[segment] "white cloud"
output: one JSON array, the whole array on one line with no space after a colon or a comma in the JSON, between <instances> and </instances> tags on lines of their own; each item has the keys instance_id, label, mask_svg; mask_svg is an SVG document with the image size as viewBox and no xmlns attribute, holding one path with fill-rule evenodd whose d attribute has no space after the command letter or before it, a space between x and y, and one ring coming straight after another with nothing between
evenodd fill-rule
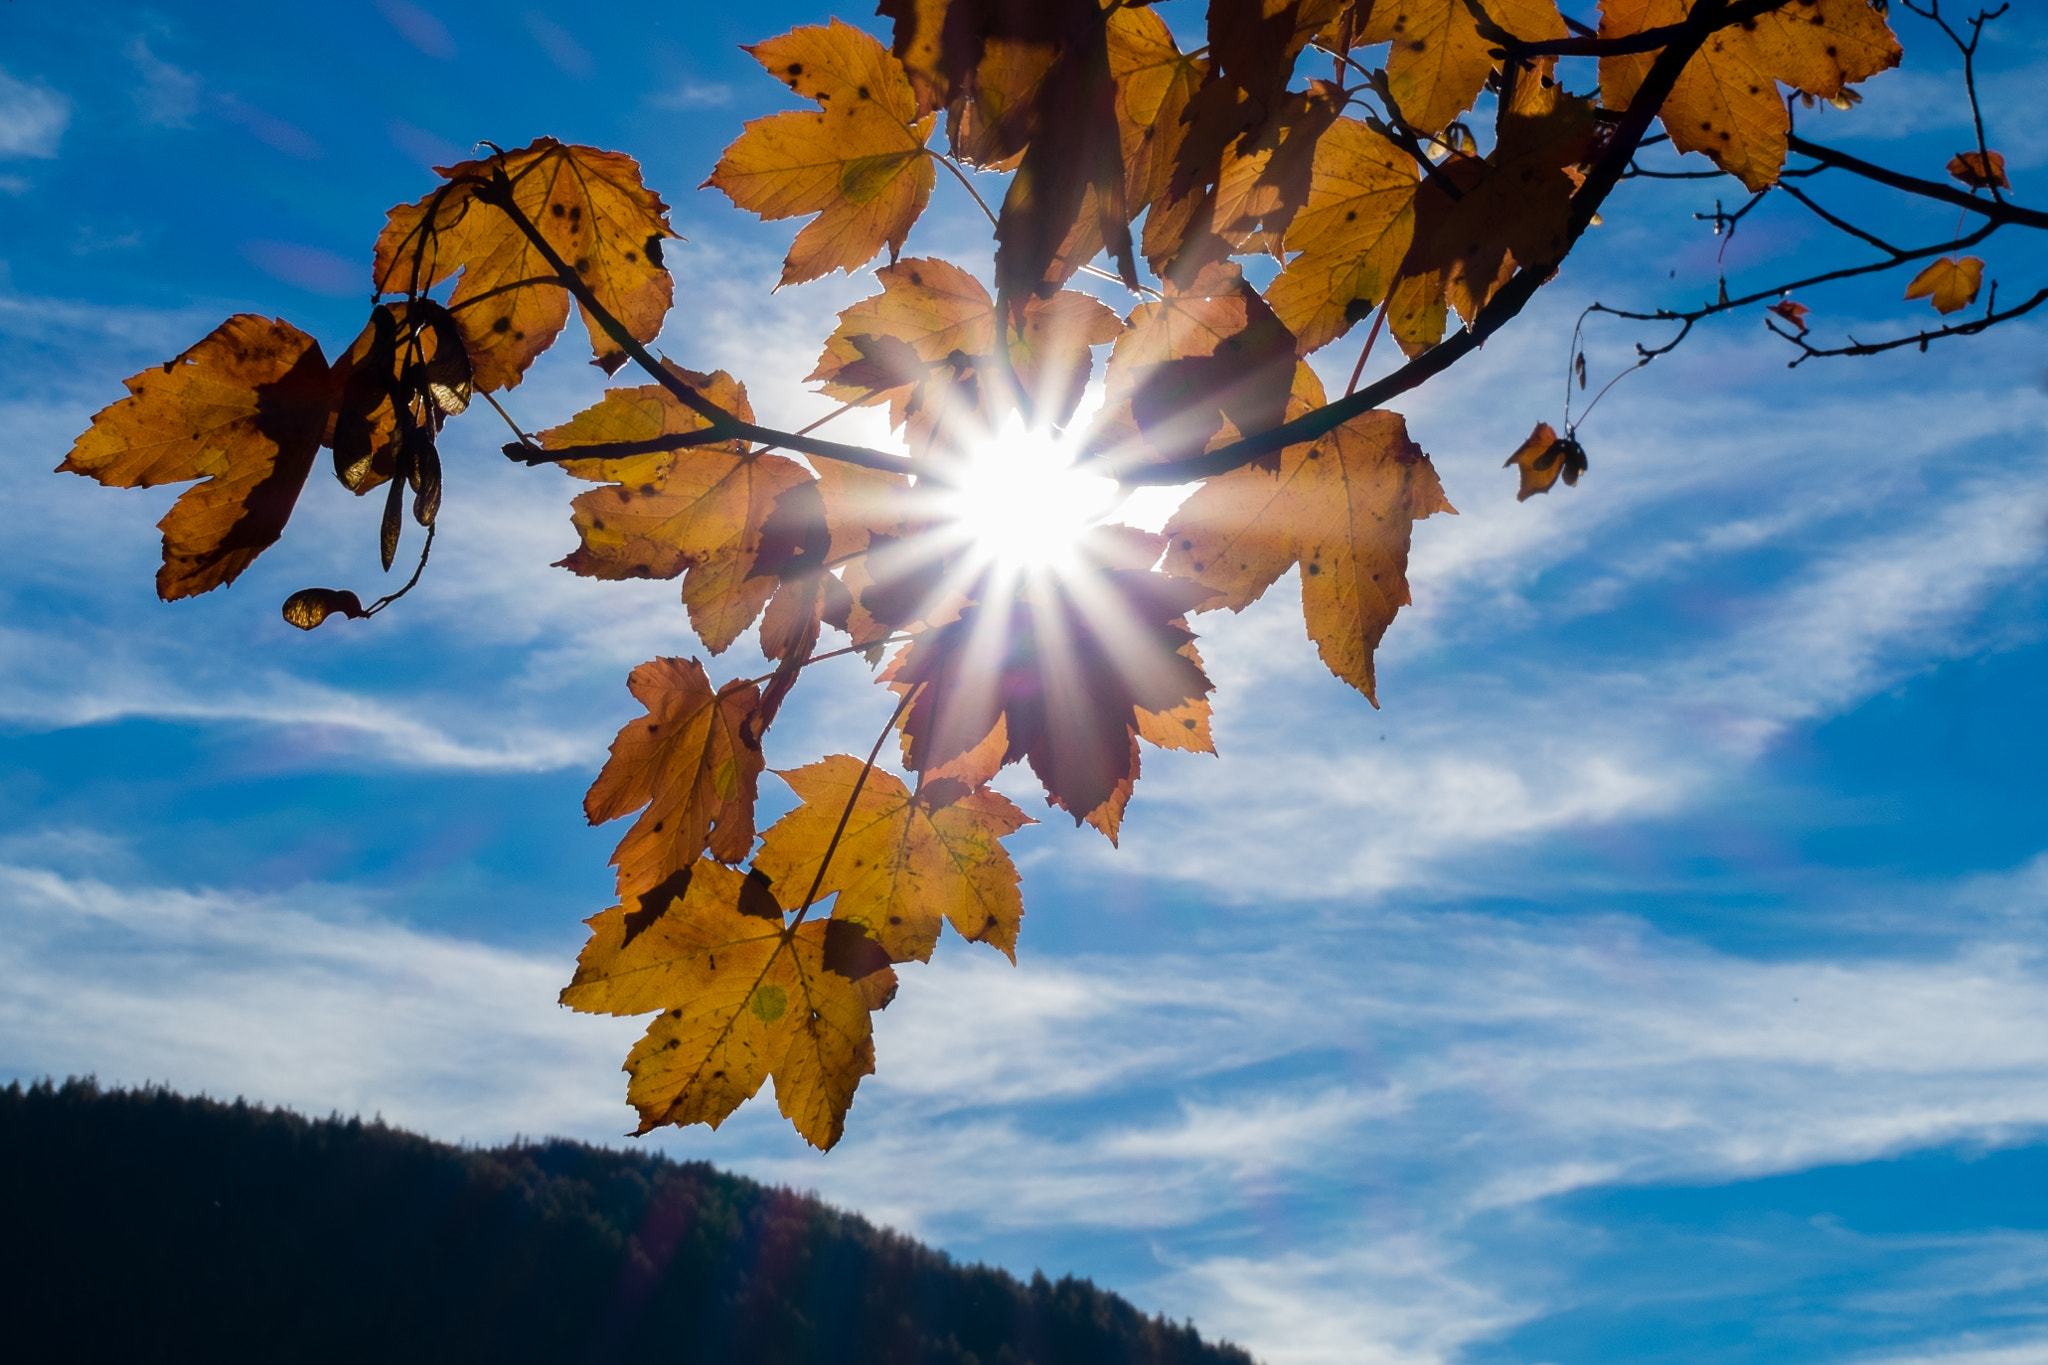
<instances>
[{"instance_id":1,"label":"white cloud","mask_svg":"<svg viewBox=\"0 0 2048 1365\"><path fill-rule=\"evenodd\" d=\"M71 106L66 97L41 85L26 83L0 70L0 159L52 159L57 156L59 143L70 122Z\"/></svg>"},{"instance_id":2,"label":"white cloud","mask_svg":"<svg viewBox=\"0 0 2048 1365\"><path fill-rule=\"evenodd\" d=\"M173 128L187 128L198 111L203 84L198 76L158 57L142 36L136 36L128 43L127 56L142 78L142 83L131 93L144 123Z\"/></svg>"}]
</instances>

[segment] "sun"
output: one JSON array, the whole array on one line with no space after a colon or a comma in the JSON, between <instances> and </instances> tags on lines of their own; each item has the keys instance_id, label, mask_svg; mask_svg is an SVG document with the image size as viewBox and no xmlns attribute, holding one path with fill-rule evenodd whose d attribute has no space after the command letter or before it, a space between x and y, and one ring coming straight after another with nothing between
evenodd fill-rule
<instances>
[{"instance_id":1,"label":"sun","mask_svg":"<svg viewBox=\"0 0 2048 1365\"><path fill-rule=\"evenodd\" d=\"M1077 470L1074 446L1058 433L1028 427L1014 415L1004 429L970 451L957 486L938 495L938 509L968 546L970 557L1005 574L1051 571L1074 564L1079 542L1118 508L1120 489L1116 481Z\"/></svg>"}]
</instances>

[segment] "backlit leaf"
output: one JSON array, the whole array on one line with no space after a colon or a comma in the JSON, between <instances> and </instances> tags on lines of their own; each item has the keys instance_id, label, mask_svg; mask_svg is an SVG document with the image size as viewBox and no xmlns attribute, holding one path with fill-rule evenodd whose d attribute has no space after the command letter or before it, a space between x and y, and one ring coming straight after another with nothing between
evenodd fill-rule
<instances>
[{"instance_id":1,"label":"backlit leaf","mask_svg":"<svg viewBox=\"0 0 2048 1365\"><path fill-rule=\"evenodd\" d=\"M584 809L593 826L641 811L613 854L621 896L639 898L691 866L705 850L722 862L739 862L751 851L755 833L753 811L763 759L748 733L760 697L756 687L730 685L714 693L701 665L692 660L663 657L637 666L629 676L628 687L647 711L619 731L604 767L586 795Z\"/></svg>"},{"instance_id":2,"label":"backlit leaf","mask_svg":"<svg viewBox=\"0 0 2048 1365\"><path fill-rule=\"evenodd\" d=\"M1406 571L1413 523L1437 512L1453 512L1427 456L1410 439L1399 414L1371 411L1310 445L1290 447L1282 455L1278 473L1250 466L1207 481L1185 502L1168 523L1167 571L1195 578L1219 594L1207 607L1240 610L1260 596L1288 567L1299 564L1307 631L1332 673L1375 700L1373 651L1400 608L1410 602Z\"/></svg>"},{"instance_id":3,"label":"backlit leaf","mask_svg":"<svg viewBox=\"0 0 2048 1365\"><path fill-rule=\"evenodd\" d=\"M1586 455L1580 443L1573 437L1560 438L1548 423L1539 423L1521 446L1511 454L1503 467L1519 467L1520 480L1517 501L1526 501L1529 497L1549 492L1560 479L1568 486L1574 486L1587 467Z\"/></svg>"},{"instance_id":4,"label":"backlit leaf","mask_svg":"<svg viewBox=\"0 0 2048 1365\"><path fill-rule=\"evenodd\" d=\"M535 246L506 213L475 198L476 185L501 168L513 183L513 202L611 314L637 341L650 342L659 331L672 299L672 282L662 263L662 240L674 236L667 222L667 206L643 184L638 163L625 155L543 138L513 152L437 170L450 183L415 204L393 208L376 247L374 276L378 293L419 293L461 271L461 278L448 302L473 363L475 387L487 393L516 385L532 360L554 342L567 320L571 298ZM587 313L584 322L599 366L615 373L627 356Z\"/></svg>"},{"instance_id":5,"label":"backlit leaf","mask_svg":"<svg viewBox=\"0 0 2048 1365\"><path fill-rule=\"evenodd\" d=\"M1364 44L1391 42L1386 68L1389 88L1403 120L1418 133L1437 133L1471 105L1497 62L1491 53L1500 46L1499 33L1532 42L1565 38L1568 32L1553 0L1412 0L1380 0L1368 8L1364 24L1355 41ZM1480 3L1494 33L1481 32Z\"/></svg>"},{"instance_id":6,"label":"backlit leaf","mask_svg":"<svg viewBox=\"0 0 2048 1365\"><path fill-rule=\"evenodd\" d=\"M1032 821L1000 794L947 779L925 782L915 794L891 773L872 769L861 782L862 761L840 754L799 769L779 772L803 803L767 830L754 865L792 896L802 895L817 877L820 862L849 803L852 812L819 888L820 897L837 893L831 916L861 925L893 961L928 960L944 920L970 941L988 942L1012 958L1023 909L1016 869L999 840Z\"/></svg>"},{"instance_id":7,"label":"backlit leaf","mask_svg":"<svg viewBox=\"0 0 2048 1365\"><path fill-rule=\"evenodd\" d=\"M1776 83L1825 99L1839 95L1846 86L1898 65L1902 49L1869 0L1790 0L1783 7L1713 33L1681 73L1660 114L1676 150L1702 152L1754 191L1774 183L1785 158L1789 118ZM1691 0L1602 0L1599 33L1602 38L1621 37L1685 20ZM1626 107L1656 58L1654 52L1602 58L1600 65L1601 100L1610 110Z\"/></svg>"},{"instance_id":8,"label":"backlit leaf","mask_svg":"<svg viewBox=\"0 0 2048 1365\"><path fill-rule=\"evenodd\" d=\"M812 479L804 467L781 455L746 452L743 443L723 442L660 452L565 461L564 467L580 477L621 480L573 499L573 520L582 543L558 564L582 576L609 579L683 577L681 595L696 633L713 654L722 653L759 615L778 585L776 575L758 571L763 532L779 497ZM565 424L540 434L548 450L570 451L581 445L632 442L708 429L709 423L660 385L610 389L602 401ZM706 376L673 367L678 376L744 420L753 420L742 388L722 373Z\"/></svg>"},{"instance_id":9,"label":"backlit leaf","mask_svg":"<svg viewBox=\"0 0 2048 1365\"><path fill-rule=\"evenodd\" d=\"M1268 288L1266 299L1304 352L1326 345L1383 302L1411 245L1415 229L1414 205L1419 174L1412 157L1358 119L1340 118L1324 134L1316 150L1308 200L1294 218L1286 242L1297 253Z\"/></svg>"},{"instance_id":10,"label":"backlit leaf","mask_svg":"<svg viewBox=\"0 0 2048 1365\"><path fill-rule=\"evenodd\" d=\"M814 919L789 929L773 896L756 880L707 860L692 868L685 891L658 908L628 901L588 920L592 932L561 1002L584 1012L630 1015L662 1010L627 1058L628 1100L640 1112L640 1134L666 1124L720 1124L772 1076L779 1108L807 1142L826 1150L838 1142L855 1088L874 1068L871 1014L893 998L896 977L886 965L853 979L832 967L834 941L850 927Z\"/></svg>"},{"instance_id":11,"label":"backlit leaf","mask_svg":"<svg viewBox=\"0 0 2048 1365\"><path fill-rule=\"evenodd\" d=\"M1974 302L1981 286L1984 267L1983 259L1972 256L1939 258L1919 272L1909 284L1904 297L1909 300L1926 297L1937 311L1945 315L1961 310Z\"/></svg>"},{"instance_id":12,"label":"backlit leaf","mask_svg":"<svg viewBox=\"0 0 2048 1365\"><path fill-rule=\"evenodd\" d=\"M177 358L125 380L131 395L100 411L58 469L126 489L203 479L180 497L160 522L164 560L156 578L157 594L168 602L229 584L280 536L310 471L337 394L318 342L288 323L243 313L230 318Z\"/></svg>"},{"instance_id":13,"label":"backlit leaf","mask_svg":"<svg viewBox=\"0 0 2048 1365\"><path fill-rule=\"evenodd\" d=\"M786 259L780 283L791 284L862 266L886 245L894 256L928 201L936 173L925 147L934 118L922 116L903 65L871 35L835 19L829 26L806 26L748 49L762 65L800 96L818 102L817 111L787 111L751 121L722 157L705 183L723 190L739 206L770 220L818 214L799 232Z\"/></svg>"},{"instance_id":14,"label":"backlit leaf","mask_svg":"<svg viewBox=\"0 0 2048 1365\"><path fill-rule=\"evenodd\" d=\"M1973 151L1956 154L1947 165L1948 174L1971 188L1987 188L2010 189L2011 185L2005 169L2005 157L1996 151L1980 153Z\"/></svg>"},{"instance_id":15,"label":"backlit leaf","mask_svg":"<svg viewBox=\"0 0 2048 1365\"><path fill-rule=\"evenodd\" d=\"M1028 758L1052 802L1081 820L1113 800L1135 776L1137 711L1170 712L1206 697L1213 687L1200 667L1181 650L1194 639L1180 618L1214 594L1205 586L1162 574L1108 569L1071 583L1051 582L1014 600L970 607L953 623L919 636L894 672L892 687L918 689L903 719L911 768L933 772L984 742L1000 719L1007 729L1004 763Z\"/></svg>"}]
</instances>

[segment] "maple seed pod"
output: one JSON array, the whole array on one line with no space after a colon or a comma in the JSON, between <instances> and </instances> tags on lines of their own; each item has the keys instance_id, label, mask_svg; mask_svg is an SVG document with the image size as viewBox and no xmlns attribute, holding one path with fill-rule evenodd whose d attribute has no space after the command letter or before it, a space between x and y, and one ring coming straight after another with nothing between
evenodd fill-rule
<instances>
[{"instance_id":1,"label":"maple seed pod","mask_svg":"<svg viewBox=\"0 0 2048 1365\"><path fill-rule=\"evenodd\" d=\"M337 614L356 620L367 615L357 595L353 591L322 588L310 588L294 593L282 605L282 615L286 622L302 630L312 631L331 616Z\"/></svg>"}]
</instances>

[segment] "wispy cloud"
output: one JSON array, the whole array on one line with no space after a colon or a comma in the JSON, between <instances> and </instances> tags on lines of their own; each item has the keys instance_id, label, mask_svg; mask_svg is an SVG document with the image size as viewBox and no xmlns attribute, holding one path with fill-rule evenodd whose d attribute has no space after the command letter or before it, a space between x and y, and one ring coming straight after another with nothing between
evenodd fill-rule
<instances>
[{"instance_id":1,"label":"wispy cloud","mask_svg":"<svg viewBox=\"0 0 2048 1365\"><path fill-rule=\"evenodd\" d=\"M145 38L136 35L127 45L126 55L141 77L141 84L130 92L144 123L173 128L188 128L200 105L203 83L197 75L163 59L153 52Z\"/></svg>"},{"instance_id":2,"label":"wispy cloud","mask_svg":"<svg viewBox=\"0 0 2048 1365\"><path fill-rule=\"evenodd\" d=\"M42 85L27 83L0 70L0 159L54 159L57 155L60 141L70 122L71 105L65 96Z\"/></svg>"}]
</instances>

